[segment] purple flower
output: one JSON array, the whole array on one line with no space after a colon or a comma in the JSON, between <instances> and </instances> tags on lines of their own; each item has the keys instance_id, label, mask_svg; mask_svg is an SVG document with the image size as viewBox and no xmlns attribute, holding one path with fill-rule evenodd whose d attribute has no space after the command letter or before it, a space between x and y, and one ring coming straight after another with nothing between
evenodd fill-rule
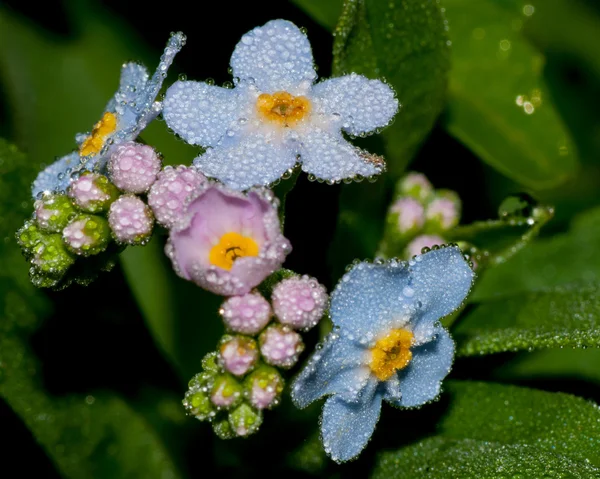
<instances>
[{"instance_id":1,"label":"purple flower","mask_svg":"<svg viewBox=\"0 0 600 479\"><path fill-rule=\"evenodd\" d=\"M180 221L172 227L166 249L166 253L172 261L177 274L216 294L227 296L242 295L247 293L280 267L291 249L289 241L282 235L277 210L278 203L272 192L262 189L252 190L245 195L215 184L205 183L190 197Z\"/></svg>"}]
</instances>

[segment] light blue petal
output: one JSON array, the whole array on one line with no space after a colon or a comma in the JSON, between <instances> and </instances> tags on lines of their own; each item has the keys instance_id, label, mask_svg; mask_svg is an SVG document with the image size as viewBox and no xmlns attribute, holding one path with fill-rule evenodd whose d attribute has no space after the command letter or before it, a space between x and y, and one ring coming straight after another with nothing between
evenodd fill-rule
<instances>
[{"instance_id":1,"label":"light blue petal","mask_svg":"<svg viewBox=\"0 0 600 479\"><path fill-rule=\"evenodd\" d=\"M390 261L384 264L376 264L364 262L355 265L340 281L332 294L330 313L333 323L340 328L340 334L348 336L353 339L369 344L384 331L394 328L402 327L415 315L416 309L413 299L413 295L407 296L403 293L410 282L408 263L397 261Z\"/></svg>"},{"instance_id":2,"label":"light blue petal","mask_svg":"<svg viewBox=\"0 0 600 479\"><path fill-rule=\"evenodd\" d=\"M147 68L143 65L134 62L124 63L121 70L120 83L119 89L111 101L106 107L106 111L116 112L118 104L119 105L136 103L139 96L144 93L149 76Z\"/></svg>"},{"instance_id":3,"label":"light blue petal","mask_svg":"<svg viewBox=\"0 0 600 479\"><path fill-rule=\"evenodd\" d=\"M370 375L370 370L364 366L366 351L363 347L334 333L329 336L324 342L321 349L317 349L304 368L297 377L292 386L292 400L297 407L303 408L326 395L335 394L349 402L355 402L359 397L361 392L366 385Z\"/></svg>"},{"instance_id":4,"label":"light blue petal","mask_svg":"<svg viewBox=\"0 0 600 479\"><path fill-rule=\"evenodd\" d=\"M45 192L60 191L65 191L70 182L70 174L82 165L80 163L80 157L76 151L59 159L40 172L32 185L32 195L34 199L41 193Z\"/></svg>"},{"instance_id":5,"label":"light blue petal","mask_svg":"<svg viewBox=\"0 0 600 479\"><path fill-rule=\"evenodd\" d=\"M208 149L206 153L194 159L194 165L207 176L218 179L231 189L244 190L254 186L267 186L280 178L284 173L295 165L296 159L294 151L285 145L275 131L260 131L252 134L244 134L239 143L232 141L226 146L219 146Z\"/></svg>"},{"instance_id":6,"label":"light blue petal","mask_svg":"<svg viewBox=\"0 0 600 479\"><path fill-rule=\"evenodd\" d=\"M205 83L192 81L176 81L167 91L163 104L163 115L169 127L190 144L205 146L215 146L226 136L228 129L232 132L245 112L243 103L247 103L247 97L240 92L238 88L230 89L209 85Z\"/></svg>"},{"instance_id":7,"label":"light blue petal","mask_svg":"<svg viewBox=\"0 0 600 479\"><path fill-rule=\"evenodd\" d=\"M435 332L436 338L428 343L412 349L413 357L409 365L398 373L400 388L400 397L388 393L383 397L392 405L403 407L414 407L422 405L433 400L439 395L442 381L449 373L453 362L455 347L454 343L449 334L444 328L438 327Z\"/></svg>"},{"instance_id":8,"label":"light blue petal","mask_svg":"<svg viewBox=\"0 0 600 479\"><path fill-rule=\"evenodd\" d=\"M304 94L316 77L310 44L306 36L293 23L283 20L273 20L260 27L256 28L245 34L235 48L230 62L234 78L253 82L261 92L272 93L278 91L286 91L293 94Z\"/></svg>"},{"instance_id":9,"label":"light blue petal","mask_svg":"<svg viewBox=\"0 0 600 479\"><path fill-rule=\"evenodd\" d=\"M361 75L353 73L345 76L329 79L314 86L312 93L318 113L326 114L334 118L338 118L343 130L352 135L357 135L370 132L388 125L398 110L398 102L391 87L379 80L371 80Z\"/></svg>"},{"instance_id":10,"label":"light blue petal","mask_svg":"<svg viewBox=\"0 0 600 479\"><path fill-rule=\"evenodd\" d=\"M345 140L339 132L333 133L325 131L319 128L311 128L301 134L301 141L300 152L303 171L324 180L339 181L360 175L368 177L381 173L382 168L373 163L368 161L368 155Z\"/></svg>"},{"instance_id":11,"label":"light blue petal","mask_svg":"<svg viewBox=\"0 0 600 479\"><path fill-rule=\"evenodd\" d=\"M335 396L328 398L323 409L321 427L321 432L324 448L333 460L339 463L347 461L357 456L365 447L372 435L380 414L382 397L381 392L377 389L377 380L372 380L366 388L361 402L355 403L348 403Z\"/></svg>"},{"instance_id":12,"label":"light blue petal","mask_svg":"<svg viewBox=\"0 0 600 479\"><path fill-rule=\"evenodd\" d=\"M422 314L419 321L434 322L451 313L461 306L471 289L475 275L458 247L446 247L417 256L410 262L410 269L411 281L409 286L414 292L414 298L422 304Z\"/></svg>"}]
</instances>

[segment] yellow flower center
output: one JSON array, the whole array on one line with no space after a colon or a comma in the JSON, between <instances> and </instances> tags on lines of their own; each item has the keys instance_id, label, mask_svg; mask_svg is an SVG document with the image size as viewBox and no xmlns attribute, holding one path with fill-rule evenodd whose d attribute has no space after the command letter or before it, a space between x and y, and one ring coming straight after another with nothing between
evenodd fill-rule
<instances>
[{"instance_id":1,"label":"yellow flower center","mask_svg":"<svg viewBox=\"0 0 600 479\"><path fill-rule=\"evenodd\" d=\"M107 137L116 130L117 124L117 120L116 115L110 112L106 112L98 123L96 123L90 135L81 143L79 155L84 156L94 155L100 152L104 144Z\"/></svg>"},{"instance_id":2,"label":"yellow flower center","mask_svg":"<svg viewBox=\"0 0 600 479\"><path fill-rule=\"evenodd\" d=\"M401 370L408 365L412 358L412 354L410 348L413 342L414 335L409 331L402 329L395 329L383 338L379 340L371 350L372 356L370 368L377 378L382 381L389 379L397 370Z\"/></svg>"},{"instance_id":3,"label":"yellow flower center","mask_svg":"<svg viewBox=\"0 0 600 479\"><path fill-rule=\"evenodd\" d=\"M256 105L257 110L260 116L269 121L278 123L282 126L288 127L293 126L305 118L311 112L311 104L307 97L301 96L294 96L287 92L283 91L279 91L272 94L263 93L258 97Z\"/></svg>"},{"instance_id":4,"label":"yellow flower center","mask_svg":"<svg viewBox=\"0 0 600 479\"><path fill-rule=\"evenodd\" d=\"M209 260L211 264L226 270L230 270L235 260L241 257L250 256L258 256L259 252L259 248L257 244L252 238L243 236L234 232L230 232L224 234L220 239L218 244L211 248L209 255Z\"/></svg>"}]
</instances>

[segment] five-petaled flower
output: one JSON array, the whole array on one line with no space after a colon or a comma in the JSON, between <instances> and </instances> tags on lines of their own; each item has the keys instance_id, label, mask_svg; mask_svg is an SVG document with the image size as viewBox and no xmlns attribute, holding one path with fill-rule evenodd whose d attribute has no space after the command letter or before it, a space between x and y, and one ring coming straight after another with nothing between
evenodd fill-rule
<instances>
[{"instance_id":1,"label":"five-petaled flower","mask_svg":"<svg viewBox=\"0 0 600 479\"><path fill-rule=\"evenodd\" d=\"M331 296L330 314L335 327L321 349L316 352L293 385L292 397L297 407L303 407L324 396L329 396L323 408L321 429L325 449L337 463L350 460L359 454L371 436L379 417L382 400L399 407L417 407L435 399L439 394L442 379L450 372L454 354L454 344L447 331L439 324L439 320L459 307L471 289L474 275L458 247L446 247L417 256L407 263L393 260L384 264L358 263L342 279Z\"/></svg>"},{"instance_id":2,"label":"five-petaled flower","mask_svg":"<svg viewBox=\"0 0 600 479\"><path fill-rule=\"evenodd\" d=\"M390 123L398 108L398 103L391 88L384 82L353 74L331 79L315 84L316 76L310 44L305 34L290 21L274 20L245 34L237 45L231 58L231 67L236 88L229 89L193 81L178 81L169 88L165 97L163 114L169 127L189 143L207 147L207 152L193 161L205 175L216 178L231 188L241 190L254 186L266 186L276 181L300 161L303 170L323 180L333 181L379 174L384 166L383 162L350 144L342 134L361 135L372 132Z\"/></svg>"},{"instance_id":3,"label":"five-petaled flower","mask_svg":"<svg viewBox=\"0 0 600 479\"><path fill-rule=\"evenodd\" d=\"M46 191L64 191L69 186L72 174L79 171L95 169L101 171L105 169L111 146L134 140L147 125L161 112L162 103L155 101L172 62L175 56L185 44L185 36L180 32L171 35L155 73L150 77L147 69L142 65L132 62L123 65L121 73L119 89L107 105L104 113L91 132L77 135L76 140L79 146L78 150L60 158L38 174L32 186L32 194L34 198L40 193Z\"/></svg>"},{"instance_id":4,"label":"five-petaled flower","mask_svg":"<svg viewBox=\"0 0 600 479\"><path fill-rule=\"evenodd\" d=\"M270 190L256 189L244 194L206 181L190 197L179 222L171 228L166 253L171 258L175 271L181 276L216 294L228 296L246 294L281 266L291 248L289 241L282 235L277 211L278 201Z\"/></svg>"}]
</instances>

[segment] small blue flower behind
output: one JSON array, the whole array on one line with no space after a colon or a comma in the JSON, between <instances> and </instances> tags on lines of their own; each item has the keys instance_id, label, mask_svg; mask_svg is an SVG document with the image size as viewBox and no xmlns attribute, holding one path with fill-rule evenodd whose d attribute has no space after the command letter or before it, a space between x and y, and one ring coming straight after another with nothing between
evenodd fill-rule
<instances>
[{"instance_id":1,"label":"small blue flower behind","mask_svg":"<svg viewBox=\"0 0 600 479\"><path fill-rule=\"evenodd\" d=\"M44 191L64 191L69 185L72 174L79 171L95 169L102 171L106 164L111 146L136 139L140 132L162 111L162 104L155 101L172 62L175 56L185 44L185 37L181 32L172 34L170 38L156 70L151 78L145 66L135 63L127 63L122 66L119 89L109 102L101 119L94 127L92 132L75 135L79 150L60 158L41 172L32 185L32 194L34 198Z\"/></svg>"},{"instance_id":2,"label":"small blue flower behind","mask_svg":"<svg viewBox=\"0 0 600 479\"><path fill-rule=\"evenodd\" d=\"M195 159L194 164L206 175L217 178L231 188L241 190L256 186L266 186L276 181L300 161L303 170L323 180L334 181L376 175L384 169L383 161L355 147L344 138L342 132L352 135L371 133L389 124L398 109L398 102L392 89L383 82L352 74L314 84L317 77L310 45L306 35L290 21L274 20L245 34L235 48L231 58L231 67L236 88L229 89L193 81L178 81L169 88L165 97L163 114L168 125L188 143L208 147L206 153Z\"/></svg>"},{"instance_id":3,"label":"small blue flower behind","mask_svg":"<svg viewBox=\"0 0 600 479\"><path fill-rule=\"evenodd\" d=\"M439 395L441 382L450 371L454 355L454 344L447 331L439 323L440 319L456 310L462 303L471 289L474 274L457 247L447 247L417 256L407 263L393 260L383 264L359 263L344 276L332 294L330 314L335 328L298 377L293 385L292 398L295 404L301 408L324 396L329 396L323 408L321 431L325 451L337 462L347 461L357 456L369 441L379 417L382 400L399 407L417 407L433 400Z\"/></svg>"}]
</instances>

